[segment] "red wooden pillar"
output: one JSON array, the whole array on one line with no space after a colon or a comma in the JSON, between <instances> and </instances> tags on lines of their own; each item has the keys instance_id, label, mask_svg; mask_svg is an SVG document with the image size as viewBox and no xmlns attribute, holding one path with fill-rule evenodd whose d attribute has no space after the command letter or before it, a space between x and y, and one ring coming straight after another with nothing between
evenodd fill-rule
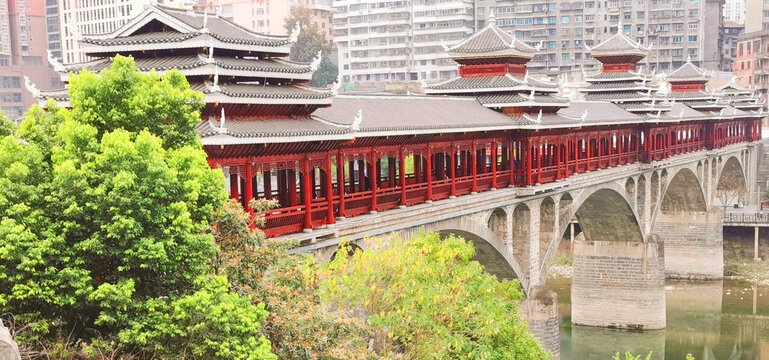
<instances>
[{"instance_id":1,"label":"red wooden pillar","mask_svg":"<svg viewBox=\"0 0 769 360\"><path fill-rule=\"evenodd\" d=\"M451 181L450 196L455 198L456 194L456 147L452 144L450 148L450 173Z\"/></svg>"},{"instance_id":2,"label":"red wooden pillar","mask_svg":"<svg viewBox=\"0 0 769 360\"><path fill-rule=\"evenodd\" d=\"M428 145L426 151L426 157L425 155L426 162L426 166L425 172L426 170L427 190L427 201L433 201L432 182L432 160L431 147L432 146Z\"/></svg>"},{"instance_id":3,"label":"red wooden pillar","mask_svg":"<svg viewBox=\"0 0 769 360\"><path fill-rule=\"evenodd\" d=\"M526 160L524 165L526 173L526 186L530 186L532 183L533 158L532 149L533 145L529 139L527 138L525 142L525 152Z\"/></svg>"},{"instance_id":4,"label":"red wooden pillar","mask_svg":"<svg viewBox=\"0 0 769 360\"><path fill-rule=\"evenodd\" d=\"M492 147L491 156L492 160L491 164L492 178L491 188L496 190L497 186L497 162L498 144L496 141L492 141Z\"/></svg>"},{"instance_id":5,"label":"red wooden pillar","mask_svg":"<svg viewBox=\"0 0 769 360\"><path fill-rule=\"evenodd\" d=\"M245 164L246 170L245 192L245 196L246 210L253 216L253 209L251 208L250 201L253 197L253 181L252 166L250 161L247 161L246 166Z\"/></svg>"},{"instance_id":6,"label":"red wooden pillar","mask_svg":"<svg viewBox=\"0 0 769 360\"><path fill-rule=\"evenodd\" d=\"M509 186L514 186L515 184L515 148L515 142L511 141L508 144L508 155L510 175L509 176Z\"/></svg>"},{"instance_id":7,"label":"red wooden pillar","mask_svg":"<svg viewBox=\"0 0 769 360\"><path fill-rule=\"evenodd\" d=\"M303 181L304 192L303 192L305 211L304 230L307 231L312 229L312 214L311 212L312 198L309 160L306 156L302 161Z\"/></svg>"},{"instance_id":8,"label":"red wooden pillar","mask_svg":"<svg viewBox=\"0 0 769 360\"><path fill-rule=\"evenodd\" d=\"M401 147L399 150L399 163L400 181L401 193L400 206L405 208L406 204L406 178L405 163L405 159L404 148Z\"/></svg>"},{"instance_id":9,"label":"red wooden pillar","mask_svg":"<svg viewBox=\"0 0 769 360\"><path fill-rule=\"evenodd\" d=\"M473 141L472 146L472 164L473 162L472 171L472 191L473 193L477 193L477 176L479 165L477 159L477 146L475 141Z\"/></svg>"},{"instance_id":10,"label":"red wooden pillar","mask_svg":"<svg viewBox=\"0 0 769 360\"><path fill-rule=\"evenodd\" d=\"M239 200L239 183L238 166L229 166L230 180L230 198L232 199Z\"/></svg>"},{"instance_id":11,"label":"red wooden pillar","mask_svg":"<svg viewBox=\"0 0 769 360\"><path fill-rule=\"evenodd\" d=\"M536 143L535 149L537 158L537 173L536 184L541 184L542 164L542 159L543 151L541 142L538 140Z\"/></svg>"},{"instance_id":12,"label":"red wooden pillar","mask_svg":"<svg viewBox=\"0 0 769 360\"><path fill-rule=\"evenodd\" d=\"M556 172L556 176L555 179L559 179L561 178L560 171L561 166L560 159L560 141L558 141L552 146L554 147L553 151L553 155L555 159Z\"/></svg>"},{"instance_id":13,"label":"red wooden pillar","mask_svg":"<svg viewBox=\"0 0 769 360\"><path fill-rule=\"evenodd\" d=\"M395 187L396 185L396 174L395 167L396 159L393 157L388 157L388 187Z\"/></svg>"},{"instance_id":14,"label":"red wooden pillar","mask_svg":"<svg viewBox=\"0 0 769 360\"><path fill-rule=\"evenodd\" d=\"M272 184L271 180L272 178L271 173L271 169L268 168L267 170L263 170L264 188L264 197L267 199L272 199Z\"/></svg>"},{"instance_id":15,"label":"red wooden pillar","mask_svg":"<svg viewBox=\"0 0 769 360\"><path fill-rule=\"evenodd\" d=\"M327 224L335 224L334 207L334 200L332 178L332 168L331 155L329 152L326 156L325 167L326 167L325 176L325 189L328 209L327 210Z\"/></svg>"},{"instance_id":16,"label":"red wooden pillar","mask_svg":"<svg viewBox=\"0 0 769 360\"><path fill-rule=\"evenodd\" d=\"M338 217L343 218L345 217L345 173L344 175L345 164L344 155L340 149L337 154L337 183L339 198L339 202ZM352 172L350 172L350 178L352 183Z\"/></svg>"},{"instance_id":17,"label":"red wooden pillar","mask_svg":"<svg viewBox=\"0 0 769 360\"><path fill-rule=\"evenodd\" d=\"M377 184L379 177L379 168L378 164L379 162L376 153L376 151L372 149L370 154L371 158L371 170L370 179L372 195L370 213L377 213Z\"/></svg>"}]
</instances>

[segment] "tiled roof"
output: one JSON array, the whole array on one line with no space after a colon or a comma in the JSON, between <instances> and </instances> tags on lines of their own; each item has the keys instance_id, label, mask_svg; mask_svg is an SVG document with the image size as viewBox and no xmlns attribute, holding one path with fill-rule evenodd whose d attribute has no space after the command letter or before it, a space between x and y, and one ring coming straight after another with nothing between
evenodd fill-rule
<instances>
[{"instance_id":1,"label":"tiled roof","mask_svg":"<svg viewBox=\"0 0 769 360\"><path fill-rule=\"evenodd\" d=\"M482 95L478 96L478 101L485 106L491 107L494 106L500 106L503 104L513 104L521 106L554 106L561 107L568 106L569 102L568 99L546 95L534 95L533 97L525 95L519 93L515 94L511 94L496 94Z\"/></svg>"},{"instance_id":2,"label":"tiled roof","mask_svg":"<svg viewBox=\"0 0 769 360\"><path fill-rule=\"evenodd\" d=\"M509 74L503 76L475 77L458 77L439 83L425 86L426 93L441 93L445 91L458 92L465 89L467 92L482 91L493 91L522 90L524 91L533 87L545 89L552 89L554 92L558 85L554 83L551 83L531 77L516 77Z\"/></svg>"},{"instance_id":3,"label":"tiled roof","mask_svg":"<svg viewBox=\"0 0 769 360\"><path fill-rule=\"evenodd\" d=\"M682 66L667 75L667 80L672 83L676 82L697 81L708 81L704 70L698 67L691 62L691 58L688 58L686 63Z\"/></svg>"},{"instance_id":4,"label":"tiled roof","mask_svg":"<svg viewBox=\"0 0 769 360\"><path fill-rule=\"evenodd\" d=\"M586 74L585 80L590 82L598 80L607 81L633 81L631 80L641 81L645 79L649 81L650 76L644 74L627 72L601 72L596 73L592 74Z\"/></svg>"},{"instance_id":5,"label":"tiled roof","mask_svg":"<svg viewBox=\"0 0 769 360\"><path fill-rule=\"evenodd\" d=\"M671 92L668 97L681 100L685 100L690 99L692 100L697 99L697 100L702 99L716 99L712 94L699 90L701 91L693 91Z\"/></svg>"},{"instance_id":6,"label":"tiled roof","mask_svg":"<svg viewBox=\"0 0 769 360\"><path fill-rule=\"evenodd\" d=\"M49 99L53 99L57 101L69 101L69 97L68 90L65 88L61 89L45 90L40 90L40 94L39 98L45 100Z\"/></svg>"},{"instance_id":7,"label":"tiled roof","mask_svg":"<svg viewBox=\"0 0 769 360\"><path fill-rule=\"evenodd\" d=\"M498 57L515 57L532 58L536 49L518 40L510 34L498 28L494 22L489 22L489 24L480 31L472 35L468 38L455 45L448 48L447 51L452 58Z\"/></svg>"},{"instance_id":8,"label":"tiled roof","mask_svg":"<svg viewBox=\"0 0 769 360\"><path fill-rule=\"evenodd\" d=\"M213 119L199 123L196 127L201 137L206 138L214 136L227 136L239 138L291 137L296 137L341 134L349 133L350 129L346 127L339 127L331 125L309 118L279 118L274 119L232 120L225 120L224 132L220 132L220 119Z\"/></svg>"},{"instance_id":9,"label":"tiled roof","mask_svg":"<svg viewBox=\"0 0 769 360\"><path fill-rule=\"evenodd\" d=\"M499 112L481 106L476 99L464 97L402 96L346 96L342 95L335 98L332 106L316 110L312 116L326 122L343 126L351 126L358 113L362 108L362 120L359 125L361 132L416 131L438 131L486 128L503 128L512 127L518 124L515 120Z\"/></svg>"},{"instance_id":10,"label":"tiled roof","mask_svg":"<svg viewBox=\"0 0 769 360\"><path fill-rule=\"evenodd\" d=\"M640 93L636 91L619 91L617 92L611 92L589 93L585 94L585 99L589 101L603 100L604 101L611 101L615 100L620 101L627 101L636 100L641 101L649 98L645 93Z\"/></svg>"},{"instance_id":11,"label":"tiled roof","mask_svg":"<svg viewBox=\"0 0 769 360\"><path fill-rule=\"evenodd\" d=\"M610 91L618 89L629 90L636 90L640 91L647 90L650 86L644 84L633 81L614 81L610 82L598 82L592 83L586 87L579 89L585 91Z\"/></svg>"},{"instance_id":12,"label":"tiled roof","mask_svg":"<svg viewBox=\"0 0 769 360\"><path fill-rule=\"evenodd\" d=\"M647 55L649 48L645 47L636 41L625 35L621 26L618 26L618 30L616 34L597 45L589 49L593 57L630 55L639 55L643 57Z\"/></svg>"},{"instance_id":13,"label":"tiled roof","mask_svg":"<svg viewBox=\"0 0 769 360\"><path fill-rule=\"evenodd\" d=\"M310 64L306 64L296 63L281 59L271 59L267 60L236 58L220 56L216 56L213 60L218 67L225 69L260 72L294 74L313 73ZM207 57L200 55L185 55L187 56L134 58L135 63L137 68L142 71L156 70L161 71L173 69L183 70L201 67L209 64ZM66 66L67 72L78 72L83 69L96 72L103 70L111 66L112 62L111 58L103 58L84 63L71 64ZM255 77L260 74L254 74Z\"/></svg>"},{"instance_id":14,"label":"tiled roof","mask_svg":"<svg viewBox=\"0 0 769 360\"><path fill-rule=\"evenodd\" d=\"M311 89L300 85L270 85L248 84L219 84L220 90L219 92L230 97L240 97L258 99L303 99L307 100L312 99L331 99L334 95L329 91L323 91ZM211 94L210 84L205 84L197 83L190 86L192 90L203 92L205 94Z\"/></svg>"},{"instance_id":15,"label":"tiled roof","mask_svg":"<svg viewBox=\"0 0 769 360\"><path fill-rule=\"evenodd\" d=\"M105 35L86 36L82 41L88 43L107 46L112 45L161 42L179 42L206 33L219 41L247 45L274 46L284 46L292 44L292 39L288 36L273 36L256 33L227 20L211 14L206 15L202 13L176 9L155 5L145 10L142 14L111 34ZM169 16L185 25L193 30L188 32L169 31L157 32L149 34L128 34L124 36L117 36L123 29L146 18L154 13L160 13L165 16Z\"/></svg>"}]
</instances>

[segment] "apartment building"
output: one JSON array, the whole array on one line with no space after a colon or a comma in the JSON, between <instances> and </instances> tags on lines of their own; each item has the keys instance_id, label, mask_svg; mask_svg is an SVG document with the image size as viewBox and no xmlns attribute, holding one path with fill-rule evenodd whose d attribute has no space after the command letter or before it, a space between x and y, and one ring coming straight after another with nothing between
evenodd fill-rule
<instances>
[{"instance_id":1,"label":"apartment building","mask_svg":"<svg viewBox=\"0 0 769 360\"><path fill-rule=\"evenodd\" d=\"M251 30L259 33L275 35L287 35L288 31L285 27L286 19L291 16L291 9L298 6L302 6L312 11L312 21L323 34L324 38L328 41L332 41L332 0L201 0L196 4L196 9L221 7L221 16Z\"/></svg>"},{"instance_id":2,"label":"apartment building","mask_svg":"<svg viewBox=\"0 0 769 360\"><path fill-rule=\"evenodd\" d=\"M755 32L747 33L739 37L737 44L736 57L733 66L733 72L738 84L742 86L756 89L762 100L766 100L769 87L769 29Z\"/></svg>"},{"instance_id":3,"label":"apartment building","mask_svg":"<svg viewBox=\"0 0 769 360\"><path fill-rule=\"evenodd\" d=\"M47 31L48 50L51 50L52 56L58 59L62 57L59 15L58 0L45 0L46 31Z\"/></svg>"},{"instance_id":4,"label":"apartment building","mask_svg":"<svg viewBox=\"0 0 769 360\"><path fill-rule=\"evenodd\" d=\"M25 89L25 74L41 89L49 89L57 87L59 83L59 77L48 65L46 60L47 54L48 38L46 22L46 0L0 0L0 110L6 115L13 119L20 118L27 109L36 102L32 94Z\"/></svg>"},{"instance_id":5,"label":"apartment building","mask_svg":"<svg viewBox=\"0 0 769 360\"><path fill-rule=\"evenodd\" d=\"M171 7L182 8L188 3L184 0L59 0L59 8L60 31L62 51L62 61L66 64L83 62L89 59L83 52L77 39L81 35L87 34L94 35L110 33L139 14L154 1L158 4Z\"/></svg>"},{"instance_id":6,"label":"apartment building","mask_svg":"<svg viewBox=\"0 0 769 360\"><path fill-rule=\"evenodd\" d=\"M649 55L641 65L664 71L678 68L686 62L687 57L691 57L693 64L709 69L718 69L722 68L723 0L590 0L582 1L560 0L551 1L535 0L497 0L496 2L484 1L476 5L477 21L487 17L490 10L495 12L497 26L515 33L516 37L532 45L542 42L543 52L535 57L528 67L533 70L560 72L572 70L596 68L599 64L590 57L588 48L612 36L618 28L633 39L652 48Z\"/></svg>"},{"instance_id":7,"label":"apartment building","mask_svg":"<svg viewBox=\"0 0 769 360\"><path fill-rule=\"evenodd\" d=\"M337 46L339 71L344 82L439 81L457 76L456 64L446 52L445 46L455 44L469 37L475 29L475 0L335 0L333 4L334 42Z\"/></svg>"},{"instance_id":8,"label":"apartment building","mask_svg":"<svg viewBox=\"0 0 769 360\"><path fill-rule=\"evenodd\" d=\"M746 4L745 33L752 33L764 30L769 30L769 0L748 0Z\"/></svg>"},{"instance_id":9,"label":"apartment building","mask_svg":"<svg viewBox=\"0 0 769 360\"><path fill-rule=\"evenodd\" d=\"M736 57L737 49L737 42L739 37L744 31L744 25L728 21L724 22L723 40L722 51L723 52L721 69L725 71L731 71L733 68L733 63Z\"/></svg>"},{"instance_id":10,"label":"apartment building","mask_svg":"<svg viewBox=\"0 0 769 360\"><path fill-rule=\"evenodd\" d=\"M726 0L724 4L723 10L723 14L725 21L726 21L742 25L745 23L746 9L746 0ZM756 0L749 0L752 1L758 1ZM762 1L764 0L757 0Z\"/></svg>"}]
</instances>

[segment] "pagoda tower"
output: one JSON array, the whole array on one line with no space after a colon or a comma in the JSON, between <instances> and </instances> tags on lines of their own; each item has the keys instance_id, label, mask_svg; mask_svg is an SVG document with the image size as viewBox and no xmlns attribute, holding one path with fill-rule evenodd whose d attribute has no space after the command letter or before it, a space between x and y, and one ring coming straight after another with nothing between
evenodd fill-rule
<instances>
[{"instance_id":1,"label":"pagoda tower","mask_svg":"<svg viewBox=\"0 0 769 360\"><path fill-rule=\"evenodd\" d=\"M671 84L671 93L668 95L676 101L679 101L694 109L701 111L719 111L728 105L728 102L720 101L711 92L706 89L706 83L709 81L710 75L707 71L695 65L691 61L691 57L687 57L686 64L666 75L666 80Z\"/></svg>"},{"instance_id":2,"label":"pagoda tower","mask_svg":"<svg viewBox=\"0 0 769 360\"><path fill-rule=\"evenodd\" d=\"M652 84L653 76L638 71L638 62L646 57L650 49L625 35L622 31L622 26L620 22L616 34L592 48L587 47L593 58L602 63L602 69L599 73L589 74L583 72L584 79L589 85L580 89L587 101L608 101L618 105L627 111L640 114L656 112L658 115L662 112L671 110L671 104L665 100L665 95L659 86Z\"/></svg>"},{"instance_id":3,"label":"pagoda tower","mask_svg":"<svg viewBox=\"0 0 769 360\"><path fill-rule=\"evenodd\" d=\"M86 70L97 72L111 66L112 58L117 54L133 57L138 69L144 72L155 71L161 75L174 68L186 76L191 89L205 93L205 106L202 112L203 123L199 127L204 131L211 129L224 135L237 133L237 120L307 117L318 108L331 105L333 91L317 90L306 87L320 63L320 55L310 64L292 62L287 59L291 47L296 41L300 29L295 28L290 36L274 36L255 33L214 14L170 8L154 5L112 33L101 35L80 35L78 39L87 55L95 60L63 66L50 57L49 59L64 83L68 82L69 74ZM62 102L67 102L66 91L56 90L39 93L42 99L50 97ZM232 127L222 121L223 115L226 120L231 120Z\"/></svg>"},{"instance_id":4,"label":"pagoda tower","mask_svg":"<svg viewBox=\"0 0 769 360\"><path fill-rule=\"evenodd\" d=\"M570 105L567 99L554 96L559 90L557 83L551 82L549 78L541 79L529 75L526 66L536 53L540 45L533 47L519 40L512 35L498 28L493 13L488 18L488 25L480 31L451 47L444 46L445 51L459 64L459 77L431 85L423 85L426 95L448 95L475 96L484 107L495 109L509 115L538 114L539 113L552 114Z\"/></svg>"}]
</instances>

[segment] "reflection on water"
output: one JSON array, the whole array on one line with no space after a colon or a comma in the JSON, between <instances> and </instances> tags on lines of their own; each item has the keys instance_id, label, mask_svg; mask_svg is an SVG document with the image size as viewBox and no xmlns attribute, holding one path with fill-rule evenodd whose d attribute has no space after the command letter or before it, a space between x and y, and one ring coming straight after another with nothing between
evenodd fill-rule
<instances>
[{"instance_id":1,"label":"reflection on water","mask_svg":"<svg viewBox=\"0 0 769 360\"><path fill-rule=\"evenodd\" d=\"M748 284L733 281L693 282L669 281L666 285L667 309L667 326L666 330L635 332L577 326L572 326L570 322L570 279L559 278L548 280L548 284L558 295L558 310L561 317L561 360L582 360L587 359L608 360L617 352L630 351L637 354L653 352L653 360L683 360L687 353L692 353L697 360L769 360L769 287L754 287Z\"/></svg>"}]
</instances>

